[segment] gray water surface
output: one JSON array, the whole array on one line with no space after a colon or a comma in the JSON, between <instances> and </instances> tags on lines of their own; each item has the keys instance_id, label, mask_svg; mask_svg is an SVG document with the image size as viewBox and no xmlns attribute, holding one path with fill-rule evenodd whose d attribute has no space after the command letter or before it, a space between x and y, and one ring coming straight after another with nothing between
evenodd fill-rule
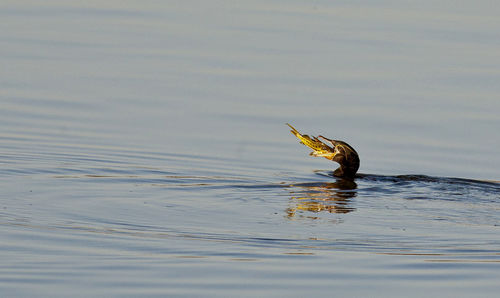
<instances>
[{"instance_id":1,"label":"gray water surface","mask_svg":"<svg viewBox=\"0 0 500 298\"><path fill-rule=\"evenodd\" d=\"M499 165L500 92L500 7L490 2L400 2L201 1L129 2L3 1L0 5L0 220L0 294L5 297L130 296L211 296L466 297L496 297L500 289L500 183ZM306 155L309 151L288 132L287 121L304 133L345 140L361 154L360 173L353 182L331 177L336 164Z\"/></svg>"}]
</instances>

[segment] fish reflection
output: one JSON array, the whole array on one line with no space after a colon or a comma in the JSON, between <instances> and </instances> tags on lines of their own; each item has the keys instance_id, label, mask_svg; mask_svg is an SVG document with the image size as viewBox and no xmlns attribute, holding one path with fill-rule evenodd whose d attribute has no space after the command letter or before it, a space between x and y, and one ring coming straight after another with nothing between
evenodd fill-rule
<instances>
[{"instance_id":1,"label":"fish reflection","mask_svg":"<svg viewBox=\"0 0 500 298\"><path fill-rule=\"evenodd\" d=\"M348 213L355 210L355 208L351 206L351 198L355 197L357 193L356 190L357 186L354 181L346 180L342 179L335 182L315 183L305 183L289 185L294 189L290 191L291 197L291 201L294 206L286 209L287 217L291 218L296 216L297 213L308 212L318 213L323 211L331 213Z\"/></svg>"}]
</instances>

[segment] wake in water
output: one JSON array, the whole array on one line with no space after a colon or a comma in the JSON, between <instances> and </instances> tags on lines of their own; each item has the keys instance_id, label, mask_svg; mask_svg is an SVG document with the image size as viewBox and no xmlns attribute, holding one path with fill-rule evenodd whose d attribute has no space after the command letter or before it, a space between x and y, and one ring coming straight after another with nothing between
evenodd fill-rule
<instances>
[{"instance_id":1,"label":"wake in water","mask_svg":"<svg viewBox=\"0 0 500 298\"><path fill-rule=\"evenodd\" d=\"M449 202L454 201L469 205L470 204L500 203L500 183L458 178L440 177L434 177L422 175L398 175L394 176L367 174L357 174L354 180L333 177L333 172L319 170L314 173L322 177L331 178L332 182L315 182L293 183L286 185L291 189L290 193L294 206L287 209L288 217L296 216L298 212L305 216L304 211L316 213L322 212L337 213L347 213L356 210L356 204L354 198L359 196L361 201L364 197L377 197L381 199L387 199L394 198L406 200L421 200Z\"/></svg>"}]
</instances>

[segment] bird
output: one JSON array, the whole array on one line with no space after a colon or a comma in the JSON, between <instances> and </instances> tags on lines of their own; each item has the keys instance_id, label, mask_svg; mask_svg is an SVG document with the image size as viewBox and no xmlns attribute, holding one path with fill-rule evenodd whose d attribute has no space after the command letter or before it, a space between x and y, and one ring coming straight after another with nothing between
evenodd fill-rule
<instances>
[{"instance_id":1,"label":"bird","mask_svg":"<svg viewBox=\"0 0 500 298\"><path fill-rule=\"evenodd\" d=\"M355 149L345 142L326 138L320 135L317 137L300 134L291 124L286 123L291 129L291 133L297 137L301 143L313 150L310 154L311 156L322 157L339 163L340 167L335 170L332 174L336 177L351 179L354 178L359 168L360 162L359 156ZM331 146L327 145L331 143Z\"/></svg>"}]
</instances>

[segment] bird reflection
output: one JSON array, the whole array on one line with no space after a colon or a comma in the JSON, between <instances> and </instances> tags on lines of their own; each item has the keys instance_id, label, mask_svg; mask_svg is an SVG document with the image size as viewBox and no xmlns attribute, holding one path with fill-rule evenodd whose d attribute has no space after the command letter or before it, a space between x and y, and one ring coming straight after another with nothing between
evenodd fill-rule
<instances>
[{"instance_id":1,"label":"bird reflection","mask_svg":"<svg viewBox=\"0 0 500 298\"><path fill-rule=\"evenodd\" d=\"M354 181L341 179L335 182L313 183L305 183L289 185L293 188L290 192L291 196L291 201L294 206L286 209L287 217L291 218L295 217L298 213L310 212L317 213L325 211L331 213L348 213L355 210L355 208L351 206L351 198L355 197L357 185ZM317 218L319 217L309 216L311 218Z\"/></svg>"}]
</instances>

